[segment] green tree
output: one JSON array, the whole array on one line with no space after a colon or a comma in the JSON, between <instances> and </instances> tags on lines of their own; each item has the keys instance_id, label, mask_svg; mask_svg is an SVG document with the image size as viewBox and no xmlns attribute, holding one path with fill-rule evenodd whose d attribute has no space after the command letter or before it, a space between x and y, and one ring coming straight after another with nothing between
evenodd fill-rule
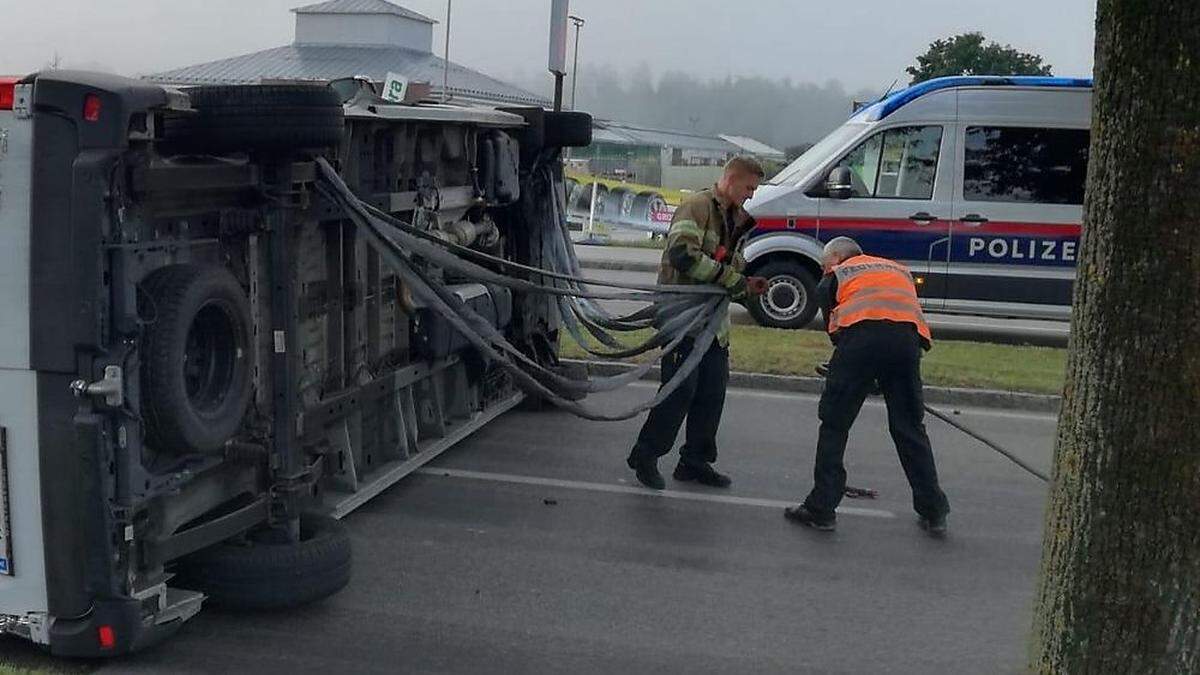
<instances>
[{"instance_id":1,"label":"green tree","mask_svg":"<svg viewBox=\"0 0 1200 675\"><path fill-rule=\"evenodd\" d=\"M1021 52L1008 45L1001 45L995 42L985 43L986 39L982 33L972 32L933 42L925 54L918 56L916 65L907 68L906 72L912 76L910 85L941 76L968 75L1051 75L1051 66L1043 64L1042 56Z\"/></svg>"},{"instance_id":2,"label":"green tree","mask_svg":"<svg viewBox=\"0 0 1200 675\"><path fill-rule=\"evenodd\" d=\"M1100 0L1098 4L1092 135L1068 372L1059 424L1036 605L1031 667L1037 673L1200 673L1200 420L1200 311L1196 308L1200 281L1200 218L1194 204L1200 187L1200 4L1196 0Z\"/></svg>"}]
</instances>

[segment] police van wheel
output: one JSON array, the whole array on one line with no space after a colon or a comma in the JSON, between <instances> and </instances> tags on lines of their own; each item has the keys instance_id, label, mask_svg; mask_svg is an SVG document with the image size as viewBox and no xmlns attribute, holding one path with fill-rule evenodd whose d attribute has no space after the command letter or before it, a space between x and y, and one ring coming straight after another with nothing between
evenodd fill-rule
<instances>
[{"instance_id":1,"label":"police van wheel","mask_svg":"<svg viewBox=\"0 0 1200 675\"><path fill-rule=\"evenodd\" d=\"M249 534L243 541L227 542L205 549L182 560L176 585L205 593L212 604L235 610L272 610L296 607L316 601L336 593L349 583L352 565L351 542L343 523L331 517L306 514L300 518L300 541L288 541L277 531L265 528Z\"/></svg>"},{"instance_id":2,"label":"police van wheel","mask_svg":"<svg viewBox=\"0 0 1200 675\"><path fill-rule=\"evenodd\" d=\"M173 112L163 118L162 151L169 153L198 153L253 152L286 153L334 147L340 143L344 129L343 109L338 94L328 87L310 85L196 86L194 87L187 92L195 113Z\"/></svg>"},{"instance_id":3,"label":"police van wheel","mask_svg":"<svg viewBox=\"0 0 1200 675\"><path fill-rule=\"evenodd\" d=\"M158 270L139 285L139 312L146 323L141 342L141 406L148 446L163 453L209 452L220 449L239 429L251 397L251 321L248 301L238 281L227 270L215 266L173 265Z\"/></svg>"},{"instance_id":4,"label":"police van wheel","mask_svg":"<svg viewBox=\"0 0 1200 675\"><path fill-rule=\"evenodd\" d=\"M749 300L747 308L756 322L763 326L788 329L798 329L807 327L814 317L818 308L816 298L816 282L811 272L799 264L787 261L775 261L767 264L752 274L766 278L768 282L767 293Z\"/></svg>"}]
</instances>

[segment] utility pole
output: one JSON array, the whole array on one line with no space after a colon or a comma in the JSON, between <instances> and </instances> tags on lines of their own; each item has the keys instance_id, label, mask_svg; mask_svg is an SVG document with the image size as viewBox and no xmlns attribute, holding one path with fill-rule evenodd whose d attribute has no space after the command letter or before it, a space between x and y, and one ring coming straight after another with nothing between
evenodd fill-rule
<instances>
[{"instance_id":1,"label":"utility pole","mask_svg":"<svg viewBox=\"0 0 1200 675\"><path fill-rule=\"evenodd\" d=\"M576 110L576 90L578 67L578 57L580 29L584 24L586 20L574 15L568 16L575 28L576 34L575 38L572 77L571 102L570 106L572 110Z\"/></svg>"},{"instance_id":2,"label":"utility pole","mask_svg":"<svg viewBox=\"0 0 1200 675\"><path fill-rule=\"evenodd\" d=\"M451 16L452 0L447 0L446 21L444 55L442 102L444 103L449 99L448 86L449 52Z\"/></svg>"},{"instance_id":3,"label":"utility pole","mask_svg":"<svg viewBox=\"0 0 1200 675\"><path fill-rule=\"evenodd\" d=\"M565 65L568 34L569 0L552 0L551 7L548 69L555 77L554 104L553 110L557 112L562 110L563 82L566 71Z\"/></svg>"}]
</instances>

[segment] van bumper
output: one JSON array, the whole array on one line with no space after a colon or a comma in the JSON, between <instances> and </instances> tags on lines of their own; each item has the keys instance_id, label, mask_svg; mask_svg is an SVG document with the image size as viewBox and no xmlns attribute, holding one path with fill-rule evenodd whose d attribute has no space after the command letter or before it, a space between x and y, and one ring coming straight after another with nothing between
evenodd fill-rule
<instances>
[{"instance_id":1,"label":"van bumper","mask_svg":"<svg viewBox=\"0 0 1200 675\"><path fill-rule=\"evenodd\" d=\"M184 622L199 611L204 596L190 591L168 589L161 609L153 613L147 613L146 603L155 600L104 600L95 602L89 615L76 619L56 619L52 621L49 633L49 652L56 656L83 658L111 657L139 651L154 645L176 633Z\"/></svg>"}]
</instances>

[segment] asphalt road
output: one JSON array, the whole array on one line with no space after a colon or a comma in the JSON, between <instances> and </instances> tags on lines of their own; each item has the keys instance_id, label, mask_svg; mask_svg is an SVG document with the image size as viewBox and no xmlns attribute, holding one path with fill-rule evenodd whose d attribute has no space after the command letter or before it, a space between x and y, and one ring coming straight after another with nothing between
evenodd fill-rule
<instances>
[{"instance_id":1,"label":"asphalt road","mask_svg":"<svg viewBox=\"0 0 1200 675\"><path fill-rule=\"evenodd\" d=\"M881 490L878 500L846 500L836 534L816 533L784 521L782 507L806 492L814 450L816 401L814 397L731 390L721 435L721 467L735 478L727 492L670 482L667 495L638 488L623 460L640 422L592 423L558 412L508 414L346 518L355 549L355 572L350 587L324 602L288 613L247 615L205 610L169 642L151 651L109 664L101 672L124 673L483 673L1008 673L1022 668L1040 546L1045 486L995 454L935 420L928 420L945 489L952 503L951 534L944 542L927 538L916 526L906 485L886 433L886 416L879 402L869 401L851 438L847 459L851 483ZM1049 416L964 410L961 417L1043 469L1049 467L1055 421ZM653 389L640 383L622 396L649 396Z\"/></svg>"},{"instance_id":2,"label":"asphalt road","mask_svg":"<svg viewBox=\"0 0 1200 675\"><path fill-rule=\"evenodd\" d=\"M1011 344L1024 344L1065 347L1069 337L1069 322L1055 321L993 318L927 312L926 317L936 339L967 340ZM588 265L610 265L627 263L645 267L657 263L662 252L656 250L613 246L593 246L577 245L576 249L586 276L603 280L633 283L654 283L655 277L653 272L600 269ZM732 319L736 324L757 325L743 306L734 305ZM811 328L820 329L820 323L815 321ZM633 303L624 303L632 308Z\"/></svg>"}]
</instances>

